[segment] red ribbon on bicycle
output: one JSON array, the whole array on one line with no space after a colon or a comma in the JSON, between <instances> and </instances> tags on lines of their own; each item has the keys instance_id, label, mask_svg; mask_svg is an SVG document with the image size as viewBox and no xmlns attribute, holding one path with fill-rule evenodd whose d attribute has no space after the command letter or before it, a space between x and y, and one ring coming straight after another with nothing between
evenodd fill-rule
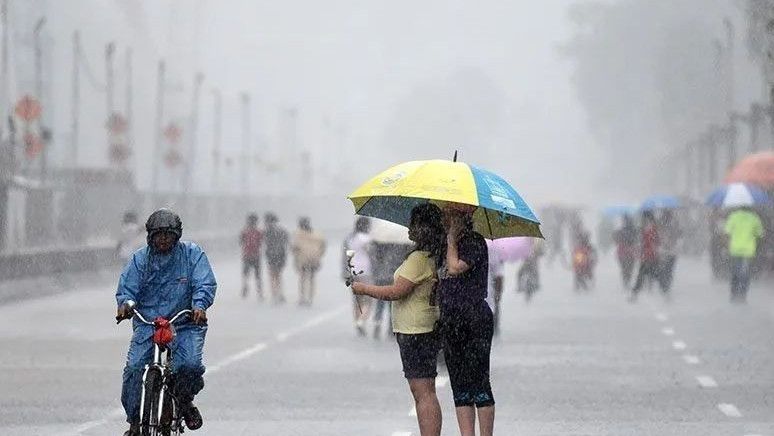
<instances>
[{"instance_id":1,"label":"red ribbon on bicycle","mask_svg":"<svg viewBox=\"0 0 774 436\"><path fill-rule=\"evenodd\" d=\"M153 337L154 343L165 346L172 342L175 336L175 333L170 322L166 319L162 317L157 317L154 321L155 331Z\"/></svg>"}]
</instances>

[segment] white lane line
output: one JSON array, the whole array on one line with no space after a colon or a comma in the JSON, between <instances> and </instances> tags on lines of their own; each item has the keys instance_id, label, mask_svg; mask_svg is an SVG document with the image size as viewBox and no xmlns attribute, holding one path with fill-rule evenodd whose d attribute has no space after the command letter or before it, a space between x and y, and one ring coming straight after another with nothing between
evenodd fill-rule
<instances>
[{"instance_id":1,"label":"white lane line","mask_svg":"<svg viewBox=\"0 0 774 436\"><path fill-rule=\"evenodd\" d=\"M673 341L672 345L674 349L679 350L684 350L687 348L687 344L684 342L680 340L675 340L677 341Z\"/></svg>"},{"instance_id":2,"label":"white lane line","mask_svg":"<svg viewBox=\"0 0 774 436\"><path fill-rule=\"evenodd\" d=\"M702 376L696 376L696 379L701 387L704 388L714 388L719 387L717 383L712 377L708 376L700 375Z\"/></svg>"},{"instance_id":3,"label":"white lane line","mask_svg":"<svg viewBox=\"0 0 774 436\"><path fill-rule=\"evenodd\" d=\"M435 385L437 389L438 388L445 387L449 381L449 377L445 376L438 376L435 381Z\"/></svg>"},{"instance_id":4,"label":"white lane line","mask_svg":"<svg viewBox=\"0 0 774 436\"><path fill-rule=\"evenodd\" d=\"M655 318L659 321L661 322L665 322L668 320L668 316L665 314L661 312L659 312L655 314Z\"/></svg>"},{"instance_id":5,"label":"white lane line","mask_svg":"<svg viewBox=\"0 0 774 436\"><path fill-rule=\"evenodd\" d=\"M269 344L262 342L253 345L233 355L227 357L214 365L210 365L207 369L208 374L216 373L228 366L239 361L243 360L268 348ZM329 320L339 315L347 310L347 306L343 306L336 309L326 312L315 317L295 328L277 335L278 336L283 335L285 339L277 341L282 343L286 339ZM112 420L122 417L124 412L122 408L116 408L110 410L103 419L89 421L80 425L73 430L69 432L62 433L62 436L77 436L87 431L101 426L106 424Z\"/></svg>"},{"instance_id":6,"label":"white lane line","mask_svg":"<svg viewBox=\"0 0 774 436\"><path fill-rule=\"evenodd\" d=\"M735 405L728 403L721 403L717 405L719 410L727 416L734 418L738 418L743 417L741 413Z\"/></svg>"},{"instance_id":7,"label":"white lane line","mask_svg":"<svg viewBox=\"0 0 774 436\"><path fill-rule=\"evenodd\" d=\"M215 365L211 365L207 372L211 374L218 372L224 368L235 363L239 361L244 360L266 349L269 346L265 343L261 342L254 345L240 352L228 357Z\"/></svg>"},{"instance_id":8,"label":"white lane line","mask_svg":"<svg viewBox=\"0 0 774 436\"><path fill-rule=\"evenodd\" d=\"M675 331L673 328L669 327L665 327L661 330L662 334L663 334L667 336L674 336L675 332Z\"/></svg>"},{"instance_id":9,"label":"white lane line","mask_svg":"<svg viewBox=\"0 0 774 436\"><path fill-rule=\"evenodd\" d=\"M691 365L697 365L701 362L700 361L698 357L694 355L692 355L686 354L682 356L684 361L688 364Z\"/></svg>"}]
</instances>

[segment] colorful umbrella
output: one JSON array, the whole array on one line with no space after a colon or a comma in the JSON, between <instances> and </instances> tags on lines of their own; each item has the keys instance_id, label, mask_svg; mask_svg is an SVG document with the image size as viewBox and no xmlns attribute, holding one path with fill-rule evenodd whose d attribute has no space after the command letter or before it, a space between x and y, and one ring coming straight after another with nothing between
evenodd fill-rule
<instances>
[{"instance_id":1,"label":"colorful umbrella","mask_svg":"<svg viewBox=\"0 0 774 436\"><path fill-rule=\"evenodd\" d=\"M681 207L681 203L680 199L674 196L668 195L655 195L648 198L643 202L641 206L641 210L671 209L675 209Z\"/></svg>"},{"instance_id":2,"label":"colorful umbrella","mask_svg":"<svg viewBox=\"0 0 774 436\"><path fill-rule=\"evenodd\" d=\"M473 215L475 231L490 239L517 236L542 237L537 218L519 194L499 176L474 166L454 161L430 160L406 162L385 170L361 186L349 195L357 214L381 219L408 226L411 211L415 206L429 201L441 205L448 202L477 206Z\"/></svg>"},{"instance_id":3,"label":"colorful umbrella","mask_svg":"<svg viewBox=\"0 0 774 436\"><path fill-rule=\"evenodd\" d=\"M717 207L731 208L744 206L765 205L771 205L771 200L765 191L755 186L742 183L734 183L720 187L707 196L706 205Z\"/></svg>"},{"instance_id":4,"label":"colorful umbrella","mask_svg":"<svg viewBox=\"0 0 774 436\"><path fill-rule=\"evenodd\" d=\"M497 252L497 258L504 262L513 262L523 260L529 257L532 251L533 243L533 239L525 237L512 237L510 238L503 238L495 240L486 240L489 249Z\"/></svg>"},{"instance_id":5,"label":"colorful umbrella","mask_svg":"<svg viewBox=\"0 0 774 436\"><path fill-rule=\"evenodd\" d=\"M765 189L774 188L774 151L764 151L746 157L733 167L724 180L725 183L745 183L757 185Z\"/></svg>"}]
</instances>

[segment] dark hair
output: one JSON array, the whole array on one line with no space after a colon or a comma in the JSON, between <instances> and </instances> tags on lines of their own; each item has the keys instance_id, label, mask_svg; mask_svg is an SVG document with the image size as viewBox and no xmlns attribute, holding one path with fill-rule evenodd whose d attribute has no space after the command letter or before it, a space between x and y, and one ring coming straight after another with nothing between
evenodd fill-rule
<instances>
[{"instance_id":1,"label":"dark hair","mask_svg":"<svg viewBox=\"0 0 774 436\"><path fill-rule=\"evenodd\" d=\"M370 230L371 224L369 218L365 217L360 217L356 220L355 225L355 232L364 233L368 233Z\"/></svg>"},{"instance_id":2,"label":"dark hair","mask_svg":"<svg viewBox=\"0 0 774 436\"><path fill-rule=\"evenodd\" d=\"M264 217L265 222L269 224L276 223L278 220L277 216L272 212L267 212Z\"/></svg>"},{"instance_id":3,"label":"dark hair","mask_svg":"<svg viewBox=\"0 0 774 436\"><path fill-rule=\"evenodd\" d=\"M306 231L312 231L310 219L307 217L300 217L298 223L299 228Z\"/></svg>"},{"instance_id":4,"label":"dark hair","mask_svg":"<svg viewBox=\"0 0 774 436\"><path fill-rule=\"evenodd\" d=\"M446 250L445 242L446 240L446 232L443 225L443 213L439 207L431 203L427 203L416 206L412 209L410 219L410 226L418 226L423 227L425 231L418 232L416 244L412 251L428 251L435 260L437 265L440 265Z\"/></svg>"},{"instance_id":5,"label":"dark hair","mask_svg":"<svg viewBox=\"0 0 774 436\"><path fill-rule=\"evenodd\" d=\"M254 225L258 223L259 218L257 214L253 213L251 213L247 216L247 220L248 224Z\"/></svg>"},{"instance_id":6,"label":"dark hair","mask_svg":"<svg viewBox=\"0 0 774 436\"><path fill-rule=\"evenodd\" d=\"M645 210L642 212L642 216L643 220L655 220L655 218L654 213L650 210Z\"/></svg>"}]
</instances>

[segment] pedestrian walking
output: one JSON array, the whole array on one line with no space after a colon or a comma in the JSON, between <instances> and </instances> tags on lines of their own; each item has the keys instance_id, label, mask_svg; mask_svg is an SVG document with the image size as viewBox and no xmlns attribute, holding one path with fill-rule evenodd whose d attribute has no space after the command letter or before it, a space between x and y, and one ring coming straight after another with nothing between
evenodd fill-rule
<instances>
[{"instance_id":1,"label":"pedestrian walking","mask_svg":"<svg viewBox=\"0 0 774 436\"><path fill-rule=\"evenodd\" d=\"M758 243L764 235L764 230L761 218L749 207L740 207L731 212L726 220L724 232L728 237L728 253L731 260L731 301L738 303L746 302L751 276L751 267L757 253Z\"/></svg>"},{"instance_id":2,"label":"pedestrian walking","mask_svg":"<svg viewBox=\"0 0 774 436\"><path fill-rule=\"evenodd\" d=\"M646 280L658 281L658 255L659 237L654 215L652 211L647 210L642 213L642 222L640 252L640 263L636 281L632 289L630 301L635 302L639 292L642 288Z\"/></svg>"},{"instance_id":3,"label":"pedestrian walking","mask_svg":"<svg viewBox=\"0 0 774 436\"><path fill-rule=\"evenodd\" d=\"M265 232L264 237L266 245L265 250L266 262L268 267L270 278L272 295L272 299L275 304L281 304L285 302L285 298L282 286L282 273L286 264L289 239L288 233L278 222L277 216L274 213L270 212L265 214Z\"/></svg>"},{"instance_id":4,"label":"pedestrian walking","mask_svg":"<svg viewBox=\"0 0 774 436\"><path fill-rule=\"evenodd\" d=\"M326 248L326 243L323 237L312 229L310 219L306 217L299 218L298 228L294 234L291 246L294 257L295 266L299 277L299 296L298 305L303 306L311 306L315 295L315 274L320 269L321 260Z\"/></svg>"},{"instance_id":5,"label":"pedestrian walking","mask_svg":"<svg viewBox=\"0 0 774 436\"><path fill-rule=\"evenodd\" d=\"M664 210L658 227L659 243L658 248L659 252L658 271L658 282L663 293L668 296L670 295L672 286L677 257L682 236L682 232L671 210Z\"/></svg>"},{"instance_id":6,"label":"pedestrian walking","mask_svg":"<svg viewBox=\"0 0 774 436\"><path fill-rule=\"evenodd\" d=\"M492 436L494 426L495 404L490 381L490 356L494 327L494 314L486 302L489 264L487 245L483 236L473 230L473 214L475 207L450 202L444 209L444 224L447 231L447 249L439 275L440 317L439 326L443 340L444 356L449 373L460 433L464 436L474 436L477 417L481 436Z\"/></svg>"},{"instance_id":7,"label":"pedestrian walking","mask_svg":"<svg viewBox=\"0 0 774 436\"><path fill-rule=\"evenodd\" d=\"M412 210L409 228L409 238L416 244L413 250L394 273L393 284L380 286L357 282L351 284L354 295L368 295L376 299L392 301L392 327L399 347L403 370L415 402L418 422L421 436L440 436L442 424L442 415L435 388L439 342L437 334L434 330L439 314L434 291L437 281L437 267L445 254L445 234L442 224L442 214L438 207L429 203L417 206Z\"/></svg>"},{"instance_id":8,"label":"pedestrian walking","mask_svg":"<svg viewBox=\"0 0 774 436\"><path fill-rule=\"evenodd\" d=\"M580 227L576 233L572 255L572 264L574 276L574 288L576 291L589 290L590 284L594 279L593 273L597 260L597 253L591 242L589 234Z\"/></svg>"},{"instance_id":9,"label":"pedestrian walking","mask_svg":"<svg viewBox=\"0 0 774 436\"><path fill-rule=\"evenodd\" d=\"M638 250L638 231L631 216L627 214L623 216L622 226L615 233L614 238L616 245L616 256L618 261L621 274L621 278L625 288L629 288L637 258Z\"/></svg>"},{"instance_id":10,"label":"pedestrian walking","mask_svg":"<svg viewBox=\"0 0 774 436\"><path fill-rule=\"evenodd\" d=\"M247 216L246 224L240 235L240 242L242 253L242 297L247 298L249 291L249 277L251 272L254 274L256 291L259 301L263 301L264 297L262 283L261 248L263 240L263 233L258 227L258 223L259 219L257 214L252 213Z\"/></svg>"},{"instance_id":11,"label":"pedestrian walking","mask_svg":"<svg viewBox=\"0 0 774 436\"><path fill-rule=\"evenodd\" d=\"M343 278L348 281L353 269L357 274L353 280L370 283L373 277L372 260L374 252L374 243L370 234L371 224L369 219L365 217L359 217L355 223L354 231L345 239L342 252L343 258ZM365 295L353 295L353 317L356 330L360 336L366 336L366 325L371 313L372 298ZM345 253L349 250L355 254L349 259Z\"/></svg>"}]
</instances>

